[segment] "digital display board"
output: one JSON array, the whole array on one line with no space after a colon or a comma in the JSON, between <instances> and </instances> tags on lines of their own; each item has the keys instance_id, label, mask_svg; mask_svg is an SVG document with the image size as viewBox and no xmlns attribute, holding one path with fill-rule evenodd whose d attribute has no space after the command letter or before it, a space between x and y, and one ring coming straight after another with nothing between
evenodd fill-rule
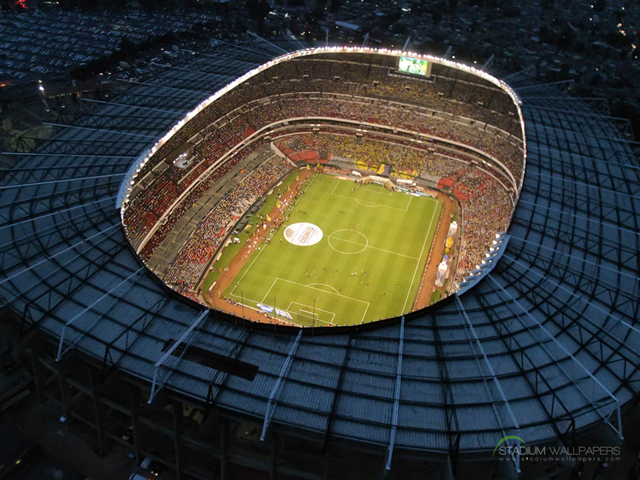
<instances>
[{"instance_id":1,"label":"digital display board","mask_svg":"<svg viewBox=\"0 0 640 480\"><path fill-rule=\"evenodd\" d=\"M398 70L401 72L426 76L429 74L428 70L429 66L429 62L426 60L421 60L413 58L407 57L400 57Z\"/></svg>"}]
</instances>

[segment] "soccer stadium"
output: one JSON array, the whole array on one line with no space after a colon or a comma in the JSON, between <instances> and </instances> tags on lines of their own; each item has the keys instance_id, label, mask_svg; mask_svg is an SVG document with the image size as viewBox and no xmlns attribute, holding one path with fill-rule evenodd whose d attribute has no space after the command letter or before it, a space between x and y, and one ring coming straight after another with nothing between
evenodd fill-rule
<instances>
[{"instance_id":1,"label":"soccer stadium","mask_svg":"<svg viewBox=\"0 0 640 480\"><path fill-rule=\"evenodd\" d=\"M442 59L406 57L398 52L359 53L333 48L293 52L260 66L205 101L132 166L123 182L123 223L132 247L148 267L171 288L206 306L232 311L240 303L242 317L308 326L346 325L396 316L424 307L460 288L473 269L479 269L505 231L519 192L524 170L524 132L517 96L502 82L484 73ZM224 244L239 245L220 262ZM272 199L257 208L270 189ZM291 179L274 190L275 183L287 177Z\"/></svg>"},{"instance_id":2,"label":"soccer stadium","mask_svg":"<svg viewBox=\"0 0 640 480\"><path fill-rule=\"evenodd\" d=\"M38 392L59 401L62 416L85 426L101 447L116 442L132 448L138 461L149 456L182 478L392 478L541 478L572 471L574 455L536 461L519 447L623 446L640 394L640 259L640 171L634 148L606 116L551 85L540 84L523 72L501 77L443 58L407 52L344 47L300 48L292 44L215 42L213 48L122 92L46 140L3 174L0 203L3 222L0 295L22 331L19 350L31 363Z\"/></svg>"}]
</instances>

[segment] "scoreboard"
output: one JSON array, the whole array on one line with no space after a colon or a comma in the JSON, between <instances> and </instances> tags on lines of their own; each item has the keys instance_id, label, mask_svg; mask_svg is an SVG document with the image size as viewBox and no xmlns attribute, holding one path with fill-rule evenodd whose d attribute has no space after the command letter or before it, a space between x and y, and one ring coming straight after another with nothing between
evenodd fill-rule
<instances>
[{"instance_id":1,"label":"scoreboard","mask_svg":"<svg viewBox=\"0 0 640 480\"><path fill-rule=\"evenodd\" d=\"M423 76L430 76L430 62L426 60L422 60L409 57L399 57L398 72L413 74Z\"/></svg>"}]
</instances>

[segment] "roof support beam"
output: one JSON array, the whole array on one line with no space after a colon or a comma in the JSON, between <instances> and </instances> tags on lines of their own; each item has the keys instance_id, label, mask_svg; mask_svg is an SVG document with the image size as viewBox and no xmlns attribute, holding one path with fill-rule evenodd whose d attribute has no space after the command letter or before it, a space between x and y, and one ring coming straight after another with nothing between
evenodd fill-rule
<instances>
[{"instance_id":1,"label":"roof support beam","mask_svg":"<svg viewBox=\"0 0 640 480\"><path fill-rule=\"evenodd\" d=\"M82 154L60 153L45 153L37 152L39 153L25 152L0 152L0 155L28 156L43 157L77 157L100 158L105 158L112 159L116 158L133 159L138 158L135 156L110 155L88 154ZM72 167L51 167L54 168L74 168ZM93 165L86 165L82 167L93 167ZM12 169L6 169L9 170L14 170Z\"/></svg>"},{"instance_id":2,"label":"roof support beam","mask_svg":"<svg viewBox=\"0 0 640 480\"><path fill-rule=\"evenodd\" d=\"M247 35L248 34L274 47L284 53L289 53L288 51L268 41L261 37L250 31L247 31Z\"/></svg>"},{"instance_id":3,"label":"roof support beam","mask_svg":"<svg viewBox=\"0 0 640 480\"><path fill-rule=\"evenodd\" d=\"M22 299L25 294L30 292L38 287L48 279L53 276L66 267L76 261L83 256L83 252L81 252L71 258L50 271L44 276L39 278L39 282L34 282L31 287L25 289L21 289L15 293L10 294L8 290L2 293L4 298L0 301L0 307L8 305L19 299ZM97 245L106 240L109 240L109 237L105 237L94 245ZM12 298L8 298L9 294ZM32 301L28 303L34 303Z\"/></svg>"},{"instance_id":4,"label":"roof support beam","mask_svg":"<svg viewBox=\"0 0 640 480\"><path fill-rule=\"evenodd\" d=\"M74 346L75 342L69 345L63 353L63 347L65 339L65 335L67 328L75 322L79 318L94 307L103 300L121 287L125 283L145 269L145 267L141 267L139 268L99 297L72 318L65 323L61 332L56 361L60 361L63 354ZM83 332L80 338L86 334L89 330L89 328Z\"/></svg>"},{"instance_id":5,"label":"roof support beam","mask_svg":"<svg viewBox=\"0 0 640 480\"><path fill-rule=\"evenodd\" d=\"M485 365L489 372L492 380L499 394L501 401L504 405L512 425L517 433L520 429L519 424L515 416L503 389L481 343L479 338L458 295L456 295L455 300L459 310L466 322L467 326L465 330L471 333L473 339L483 358ZM511 457L518 473L521 473L520 464L520 449L511 450ZM494 412L505 438L508 436L501 417L498 413L494 402ZM507 445L511 445L513 439L506 439ZM520 447L520 439L517 438L516 446ZM487 379L483 377L486 386ZM491 398L491 393L489 392Z\"/></svg>"},{"instance_id":6,"label":"roof support beam","mask_svg":"<svg viewBox=\"0 0 640 480\"><path fill-rule=\"evenodd\" d=\"M588 189L594 189L603 191L617 195L620 195L634 199L639 197L635 195L619 191L619 190L604 187L597 185L579 181L574 178L568 178L560 172L554 170L554 174L548 174L537 172L528 169L527 174L550 179L551 180L556 181L558 180L563 183L568 182L572 185L578 185L586 187Z\"/></svg>"},{"instance_id":7,"label":"roof support beam","mask_svg":"<svg viewBox=\"0 0 640 480\"><path fill-rule=\"evenodd\" d=\"M534 270L528 265L528 271L535 273L541 278L551 283L558 288L581 301L585 302L608 317L614 320L619 324L624 326L634 333L640 334L640 329L613 315L598 305L590 302L584 298L560 284ZM505 257L514 262L522 264L522 262L508 254L504 254Z\"/></svg>"},{"instance_id":8,"label":"roof support beam","mask_svg":"<svg viewBox=\"0 0 640 480\"><path fill-rule=\"evenodd\" d=\"M447 434L449 450L449 455L452 461L452 468L454 476L457 470L457 453L459 450L456 445L457 443L459 447L460 432L459 425L455 405L455 400L451 386L451 377L448 371L446 357L443 350L443 344L438 323L437 315L431 315L432 319L432 327L435 343L435 347L436 361L438 365L440 384L442 388L442 394L445 418L447 429ZM452 440L455 434L457 440Z\"/></svg>"},{"instance_id":9,"label":"roof support beam","mask_svg":"<svg viewBox=\"0 0 640 480\"><path fill-rule=\"evenodd\" d=\"M546 209L544 210L555 212L561 215L565 215L589 222L594 223L598 226L603 225L633 234L640 237L640 232L625 227L612 222L605 218L592 218L588 216L575 213L551 207L546 205L525 200L521 198L519 200L519 204L525 204L530 205L536 209ZM530 243L529 242L521 238L511 236L513 238Z\"/></svg>"},{"instance_id":10,"label":"roof support beam","mask_svg":"<svg viewBox=\"0 0 640 480\"><path fill-rule=\"evenodd\" d=\"M113 133L113 134L130 136L141 137L150 139L154 139L158 138L154 135L140 134L130 132L123 130L110 130L102 128L86 127L75 125L69 125L59 124L53 123L43 122L43 125L47 125L56 127L72 129L87 130L97 132Z\"/></svg>"},{"instance_id":11,"label":"roof support beam","mask_svg":"<svg viewBox=\"0 0 640 480\"><path fill-rule=\"evenodd\" d=\"M478 300L488 311L489 318L494 321L502 341L514 362L524 374L522 377L537 396L537 400L547 416L552 420L551 425L558 438L563 438L563 432L558 426L557 421L565 419L573 419L569 409L553 387L542 373L542 369L547 366L537 358L532 358L527 349L528 343L524 346L524 341L520 341L514 330L508 326L513 322L513 318L504 321L503 317L496 315L492 310L492 305L490 301L481 295ZM552 396L552 402L550 407L544 402L540 392L543 386ZM554 408L557 403L562 410L562 414L556 416ZM528 372L536 372L533 381L529 378ZM509 310L517 316L508 303ZM532 327L528 327L525 331L530 332ZM506 334L502 330L506 330Z\"/></svg>"},{"instance_id":12,"label":"roof support beam","mask_svg":"<svg viewBox=\"0 0 640 480\"><path fill-rule=\"evenodd\" d=\"M623 440L620 404L619 400L585 367L573 354L569 352L565 346L553 335L509 292L489 274L488 277L499 289L503 294L511 299L513 303L517 304L523 312L538 328L544 332L555 345L582 370L586 373L589 378L615 403L615 409L607 414L601 413L600 408L593 399L590 399L576 381L566 370L559 361L555 364L575 386L584 398L589 402L608 425L614 430L621 440ZM536 337L540 345L551 358L555 358L543 342ZM610 420L613 413L617 413L618 427L614 426ZM517 317L526 329L526 327L518 315Z\"/></svg>"},{"instance_id":13,"label":"roof support beam","mask_svg":"<svg viewBox=\"0 0 640 480\"><path fill-rule=\"evenodd\" d=\"M397 363L396 372L396 379L394 397L394 402L391 427L390 438L387 454L386 468L387 472L391 469L391 465L398 421L399 407L399 403L401 384L403 353L404 332L405 320L405 316L401 316L401 321Z\"/></svg>"},{"instance_id":14,"label":"roof support beam","mask_svg":"<svg viewBox=\"0 0 640 480\"><path fill-rule=\"evenodd\" d=\"M151 110L166 113L173 114L177 114L179 118L183 118L189 111L182 109L176 109L170 110L166 109L162 109L155 107L141 106L133 104L129 104L113 102L107 102L93 99L81 98L81 102L86 102L102 104L113 106L120 106L136 110L139 109ZM129 158L137 158L135 157L126 157ZM176 66L171 68L176 69Z\"/></svg>"},{"instance_id":15,"label":"roof support beam","mask_svg":"<svg viewBox=\"0 0 640 480\"><path fill-rule=\"evenodd\" d=\"M340 368L340 373L334 391L325 434L323 445L323 455L326 460L327 458L330 438L339 396L341 392L346 370L346 367L349 360L352 346L357 342L356 338L350 335L349 335L344 354Z\"/></svg>"},{"instance_id":16,"label":"roof support beam","mask_svg":"<svg viewBox=\"0 0 640 480\"><path fill-rule=\"evenodd\" d=\"M107 228L77 242L65 248L58 252L53 255L48 256L44 259L5 278L0 281L0 286L6 282L11 280L16 277L33 269L38 266L50 261L54 258L75 248L81 245L98 236L101 236L115 228L120 228L120 223L107 227Z\"/></svg>"},{"instance_id":17,"label":"roof support beam","mask_svg":"<svg viewBox=\"0 0 640 480\"><path fill-rule=\"evenodd\" d=\"M268 399L260 441L264 441L273 413L275 409L283 380L287 375L302 335L302 329L300 329L296 338L292 344L287 357L281 368L277 381L276 381Z\"/></svg>"},{"instance_id":18,"label":"roof support beam","mask_svg":"<svg viewBox=\"0 0 640 480\"><path fill-rule=\"evenodd\" d=\"M305 47L290 30L290 29L287 28L286 31L287 35L299 45L300 49L304 49ZM406 45L405 43L405 47L406 49ZM409 36L408 39L410 38Z\"/></svg>"},{"instance_id":19,"label":"roof support beam","mask_svg":"<svg viewBox=\"0 0 640 480\"><path fill-rule=\"evenodd\" d=\"M219 382L217 386L218 390L213 398L211 398L209 405L217 405L219 401L219 397L227 387L227 382L231 376L231 374L220 371L213 377L210 383L212 388L217 382ZM238 359L242 353L247 343L251 336L250 332L248 329L244 331L241 342L240 338L236 339L236 343L233 349L228 355L229 358ZM217 313L214 309L214 314L217 315Z\"/></svg>"},{"instance_id":20,"label":"roof support beam","mask_svg":"<svg viewBox=\"0 0 640 480\"><path fill-rule=\"evenodd\" d=\"M582 322L562 322L558 324L559 329L557 334L566 333L572 328L578 328L579 336L575 339L585 351L590 355L600 364L597 370L601 368L608 370L610 374L617 378L621 385L634 392L635 388L631 384L631 376L638 368L640 356L634 344L628 341L629 336L635 333L640 335L640 329L612 316L618 322L605 328L606 322L599 324L592 319L583 315L583 311L576 308L573 303L565 303L565 308L574 314L574 319L580 318ZM608 365L613 355L620 356L619 360L625 364L622 376ZM539 276L555 287L562 289L570 294L596 308L598 307L563 287L551 279L533 271ZM624 338L616 337L609 332L618 325L627 327L628 331ZM586 347L593 343L597 341L600 347L600 357ZM603 344L612 352L608 359L604 358L602 350ZM583 330L591 337L587 341L583 340ZM551 291L543 288L542 299L544 294L551 295ZM506 256L515 263L522 264L523 262L515 261L512 257ZM620 352L623 348L628 356L623 356ZM627 374L627 367L631 367L631 373ZM589 329L585 324L589 324L594 330ZM630 359L633 355L637 360ZM611 342L605 342L605 337ZM538 288L543 284L537 283ZM608 317L611 314L604 312ZM527 267L528 272L532 267ZM562 310L560 313L565 314Z\"/></svg>"},{"instance_id":21,"label":"roof support beam","mask_svg":"<svg viewBox=\"0 0 640 480\"><path fill-rule=\"evenodd\" d=\"M532 85L520 87L517 87L516 90L519 93L523 90L531 88L538 88L542 86L546 86L567 85L573 85L575 84L574 80L570 79L571 80L565 80L554 82L547 83L543 83Z\"/></svg>"},{"instance_id":22,"label":"roof support beam","mask_svg":"<svg viewBox=\"0 0 640 480\"><path fill-rule=\"evenodd\" d=\"M126 175L126 172L122 173L102 175L84 177L76 177L58 180L40 182L36 182L23 184L14 184L2 186L1 185L0 190L6 190L26 187L47 185L52 184L65 183L75 181L80 181L100 179L105 178L118 177L122 177Z\"/></svg>"},{"instance_id":23,"label":"roof support beam","mask_svg":"<svg viewBox=\"0 0 640 480\"><path fill-rule=\"evenodd\" d=\"M154 374L152 384L152 388L148 404L152 403L154 399L161 382L159 371L166 361L181 344L185 341L195 328L197 328L200 324L209 314L211 310L204 310L196 319L182 334L164 354L160 358L154 365Z\"/></svg>"},{"instance_id":24,"label":"roof support beam","mask_svg":"<svg viewBox=\"0 0 640 480\"><path fill-rule=\"evenodd\" d=\"M535 67L536 66L532 65L524 69L511 74L504 77L506 79L510 79L518 76L519 75L525 74L525 78L534 78L535 75ZM532 75L529 75L530 72L534 72Z\"/></svg>"},{"instance_id":25,"label":"roof support beam","mask_svg":"<svg viewBox=\"0 0 640 480\"><path fill-rule=\"evenodd\" d=\"M57 215L68 212L74 210L83 208L85 209L90 206L99 204L105 202L112 202L117 196L111 196L97 201L84 203L73 207L53 211L53 212L35 216L28 219L6 224L0 227L0 232L6 228L14 227L21 224L33 222L47 217Z\"/></svg>"},{"instance_id":26,"label":"roof support beam","mask_svg":"<svg viewBox=\"0 0 640 480\"><path fill-rule=\"evenodd\" d=\"M211 95L211 92L183 87L181 88L164 85L160 85L151 83L141 82L130 80L130 83L138 85L142 85L147 86L154 87L157 89L167 89L176 91L176 96L179 92L183 92L186 90L191 92L195 92L204 96L208 96ZM157 137L149 136L151 138L155 138ZM116 133L121 133L119 132L113 132Z\"/></svg>"},{"instance_id":27,"label":"roof support beam","mask_svg":"<svg viewBox=\"0 0 640 480\"><path fill-rule=\"evenodd\" d=\"M629 278L631 282L640 280L640 277L634 276L621 270L616 270L612 268L586 259L545 246L519 237L510 236L510 238L520 241L527 244L532 244L536 248L550 251L554 254L562 255L589 265L594 266L599 269L605 270L618 275ZM639 231L636 235L640 235Z\"/></svg>"}]
</instances>

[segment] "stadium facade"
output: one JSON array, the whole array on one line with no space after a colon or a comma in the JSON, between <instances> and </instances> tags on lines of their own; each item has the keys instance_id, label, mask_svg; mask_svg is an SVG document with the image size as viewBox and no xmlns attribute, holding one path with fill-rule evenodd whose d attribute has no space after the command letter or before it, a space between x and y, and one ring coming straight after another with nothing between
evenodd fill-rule
<instances>
[{"instance_id":1,"label":"stadium facade","mask_svg":"<svg viewBox=\"0 0 640 480\"><path fill-rule=\"evenodd\" d=\"M586 432L605 425L615 437L624 438L623 411L640 391L639 253L640 249L640 171L632 147L607 118L583 102L517 73L507 79L521 103L527 141L527 167L509 231L509 241L498 263L470 288L436 305L378 326L370 325L325 331L257 325L221 312L207 310L171 292L145 269L127 241L116 205L120 187L133 162L207 97L242 74L282 53L275 45L231 45L220 42L215 49L133 88L58 133L4 174L0 202L2 244L0 294L24 332L20 347L31 359L39 392L59 398L64 414L92 427L100 444L123 442L122 433L132 426L131 445L139 459L148 454L174 467L177 477L230 478L240 467L268 471L273 478L426 478L462 473L469 462L485 462L496 469L491 453L503 437L517 436L528 445L568 442L572 432ZM521 471L520 456L513 454L499 467ZM44 381L52 372L59 382Z\"/></svg>"}]
</instances>

